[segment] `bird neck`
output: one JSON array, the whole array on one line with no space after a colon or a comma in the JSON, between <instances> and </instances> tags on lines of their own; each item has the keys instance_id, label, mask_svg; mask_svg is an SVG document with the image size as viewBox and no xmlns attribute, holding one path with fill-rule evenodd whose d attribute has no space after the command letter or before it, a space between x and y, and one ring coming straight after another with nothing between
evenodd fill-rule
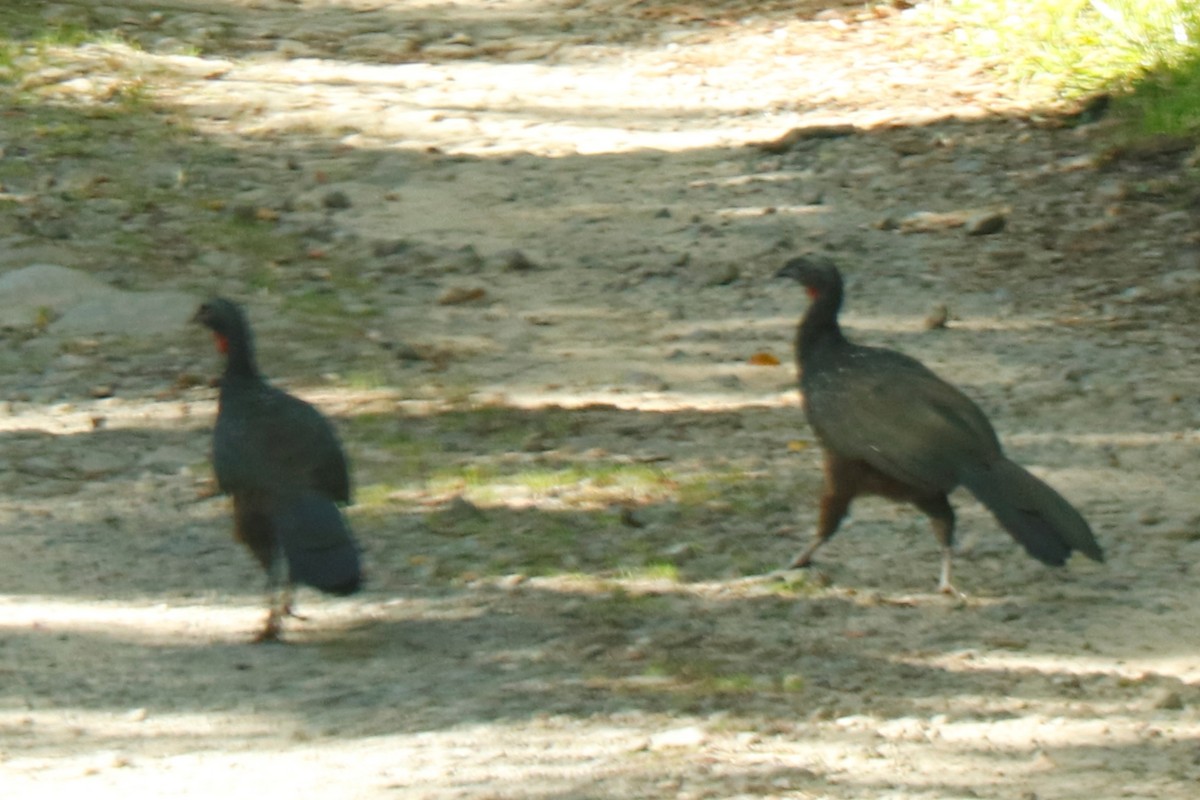
<instances>
[{"instance_id":1,"label":"bird neck","mask_svg":"<svg viewBox=\"0 0 1200 800\"><path fill-rule=\"evenodd\" d=\"M845 341L838 320L838 316L842 301L842 287L836 286L819 293L810 290L811 303L800 323L797 334L796 346L798 355L802 360L806 354L822 344Z\"/></svg>"},{"instance_id":2,"label":"bird neck","mask_svg":"<svg viewBox=\"0 0 1200 800\"><path fill-rule=\"evenodd\" d=\"M225 376L233 378L248 378L257 379L259 376L255 360L253 344L249 331L236 331L225 340L227 359L225 370Z\"/></svg>"}]
</instances>

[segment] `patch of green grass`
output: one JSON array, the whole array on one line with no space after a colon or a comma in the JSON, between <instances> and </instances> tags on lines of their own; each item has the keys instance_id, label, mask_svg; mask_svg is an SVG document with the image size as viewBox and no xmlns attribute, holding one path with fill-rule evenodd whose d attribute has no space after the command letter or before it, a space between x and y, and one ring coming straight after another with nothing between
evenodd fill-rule
<instances>
[{"instance_id":1,"label":"patch of green grass","mask_svg":"<svg viewBox=\"0 0 1200 800\"><path fill-rule=\"evenodd\" d=\"M153 103L153 96L146 82L140 79L133 79L120 84L109 100L126 113L133 114L140 114L152 109Z\"/></svg>"},{"instance_id":2,"label":"patch of green grass","mask_svg":"<svg viewBox=\"0 0 1200 800\"><path fill-rule=\"evenodd\" d=\"M79 47L86 44L130 44L118 29L98 22L87 7L82 5L75 9L62 9L68 13L47 14L46 3L28 0L6 0L0 7L0 84L16 84L27 74L45 66L65 59L60 51Z\"/></svg>"},{"instance_id":3,"label":"patch of green grass","mask_svg":"<svg viewBox=\"0 0 1200 800\"><path fill-rule=\"evenodd\" d=\"M943 10L955 27L955 35L974 53L989 59L1016 81L1049 98L1075 98L1107 91L1116 94L1115 112L1126 121L1124 134L1135 137L1161 134L1200 136L1200 3L1183 0L948 0Z\"/></svg>"},{"instance_id":4,"label":"patch of green grass","mask_svg":"<svg viewBox=\"0 0 1200 800\"><path fill-rule=\"evenodd\" d=\"M578 462L559 467L502 464L497 462L477 460L436 469L430 477L426 488L433 493L461 492L474 502L486 504L502 504L513 495L523 498L553 497L560 503L580 507L606 506L614 502L668 496L674 492L674 481L663 470L640 464Z\"/></svg>"},{"instance_id":5,"label":"patch of green grass","mask_svg":"<svg viewBox=\"0 0 1200 800\"><path fill-rule=\"evenodd\" d=\"M645 581L668 581L676 584L680 579L679 567L672 563L662 562L653 562L639 567L622 569L619 576L622 580Z\"/></svg>"},{"instance_id":6,"label":"patch of green grass","mask_svg":"<svg viewBox=\"0 0 1200 800\"><path fill-rule=\"evenodd\" d=\"M373 445L387 448L410 445L417 440L412 426L405 417L394 413L371 413L355 415L348 418L344 424L354 437L369 442Z\"/></svg>"},{"instance_id":7,"label":"patch of green grass","mask_svg":"<svg viewBox=\"0 0 1200 800\"><path fill-rule=\"evenodd\" d=\"M536 575L556 574L573 569L578 540L582 532L581 527L569 520L551 517L540 525L520 531L511 539L511 543L519 554L517 563L508 568L519 567L520 571Z\"/></svg>"},{"instance_id":8,"label":"patch of green grass","mask_svg":"<svg viewBox=\"0 0 1200 800\"><path fill-rule=\"evenodd\" d=\"M500 473L497 465L480 461L476 461L464 464L438 468L430 478L427 484L428 490L434 493L442 493L473 490L472 495L487 487L498 479Z\"/></svg>"},{"instance_id":9,"label":"patch of green grass","mask_svg":"<svg viewBox=\"0 0 1200 800\"><path fill-rule=\"evenodd\" d=\"M65 21L52 24L39 31L35 39L35 45L42 49L52 47L75 47L92 42L101 43L117 41L121 39L110 31L92 31L79 22Z\"/></svg>"},{"instance_id":10,"label":"patch of green grass","mask_svg":"<svg viewBox=\"0 0 1200 800\"><path fill-rule=\"evenodd\" d=\"M463 408L455 408L439 415L437 421L439 429L448 432L457 432L497 442L504 441L514 444L532 430L528 416L518 409L503 406L487 405L471 406ZM449 394L457 396L462 393L457 387L449 388Z\"/></svg>"},{"instance_id":11,"label":"patch of green grass","mask_svg":"<svg viewBox=\"0 0 1200 800\"><path fill-rule=\"evenodd\" d=\"M1117 86L1127 86L1149 70L1180 63L1196 48L1196 37L1200 32L1200 11L1195 3L1172 0L949 0L946 6L961 38L980 54L997 57L1001 65L1023 81L1044 84L1068 97Z\"/></svg>"},{"instance_id":12,"label":"patch of green grass","mask_svg":"<svg viewBox=\"0 0 1200 800\"><path fill-rule=\"evenodd\" d=\"M401 505L393 496L421 486L426 478L439 464L443 457L435 441L415 435L406 419L393 415L363 415L350 417L338 424L347 440L367 444L370 449L369 458L360 459L354 466L362 483L356 494L356 502L361 505L379 507Z\"/></svg>"},{"instance_id":13,"label":"patch of green grass","mask_svg":"<svg viewBox=\"0 0 1200 800\"><path fill-rule=\"evenodd\" d=\"M30 133L38 142L45 157L57 159L63 158L84 159L91 157L103 144L106 134L91 124L91 120L81 116L67 116L56 114L40 115L44 121L33 125Z\"/></svg>"},{"instance_id":14,"label":"patch of green grass","mask_svg":"<svg viewBox=\"0 0 1200 800\"><path fill-rule=\"evenodd\" d=\"M345 313L341 298L336 292L322 288L315 288L285 297L283 306L289 312L311 320L327 317L344 318Z\"/></svg>"},{"instance_id":15,"label":"patch of green grass","mask_svg":"<svg viewBox=\"0 0 1200 800\"><path fill-rule=\"evenodd\" d=\"M738 477L727 474L712 472L704 472L690 475L680 481L678 496L681 503L686 505L697 506L718 503L724 500L732 487L736 487L740 481Z\"/></svg>"},{"instance_id":16,"label":"patch of green grass","mask_svg":"<svg viewBox=\"0 0 1200 800\"><path fill-rule=\"evenodd\" d=\"M1132 93L1120 100L1120 112L1132 122L1141 133L1193 137L1200 136L1200 55L1175 66L1158 70L1135 83Z\"/></svg>"},{"instance_id":17,"label":"patch of green grass","mask_svg":"<svg viewBox=\"0 0 1200 800\"><path fill-rule=\"evenodd\" d=\"M588 628L635 629L644 624L647 618L669 613L669 599L653 594L631 593L618 586L611 591L594 598L573 612L583 626Z\"/></svg>"},{"instance_id":18,"label":"patch of green grass","mask_svg":"<svg viewBox=\"0 0 1200 800\"><path fill-rule=\"evenodd\" d=\"M806 571L793 570L768 583L765 588L769 589L776 596L790 600L799 597L813 597L823 592L824 588L818 581L813 579L810 572ZM778 609L779 613L786 615L791 613L791 606L783 606Z\"/></svg>"},{"instance_id":19,"label":"patch of green grass","mask_svg":"<svg viewBox=\"0 0 1200 800\"><path fill-rule=\"evenodd\" d=\"M589 414L575 410L516 409L498 404L409 416L385 413L350 416L341 423L342 433L356 452L357 500L366 515L402 515L421 520L413 535L430 537L430 552L438 552L438 576L509 574L559 575L578 572L611 582L662 581L673 583L762 570L762 539L728 533L740 518L760 520L763 510L792 504L778 482L739 463L715 464L697 474L698 463L634 462L591 451L573 452L569 436ZM532 433L555 431L563 440L552 450L529 452L519 444ZM799 581L777 587L780 598L793 597L812 589Z\"/></svg>"},{"instance_id":20,"label":"patch of green grass","mask_svg":"<svg viewBox=\"0 0 1200 800\"><path fill-rule=\"evenodd\" d=\"M426 516L427 530L438 539L435 548L444 575L450 577L465 575L518 573L537 576L571 573L578 570L580 541L595 529L588 520L569 515L553 514L528 515L492 508L475 511L451 504Z\"/></svg>"},{"instance_id":21,"label":"patch of green grass","mask_svg":"<svg viewBox=\"0 0 1200 800\"><path fill-rule=\"evenodd\" d=\"M28 0L9 0L0 7L0 29L4 41L16 44L27 42L48 45L76 45L86 41L91 33L80 19L71 19L47 20L45 14L45 3Z\"/></svg>"},{"instance_id":22,"label":"patch of green grass","mask_svg":"<svg viewBox=\"0 0 1200 800\"><path fill-rule=\"evenodd\" d=\"M760 513L765 510L776 510L791 507L782 494L777 491L773 482L765 480L763 475L742 469L734 465L729 465L722 471L711 471L678 477L678 496L680 503L693 506L708 506L727 510L733 513Z\"/></svg>"},{"instance_id":23,"label":"patch of green grass","mask_svg":"<svg viewBox=\"0 0 1200 800\"><path fill-rule=\"evenodd\" d=\"M249 220L205 207L200 202L189 224L189 237L196 241L211 242L222 250L245 260L249 270L245 276L252 288L274 290L280 283L279 264L295 259L300 251L300 245L294 238L280 235L272 222ZM318 292L311 292L304 295L288 297L284 302L289 311L321 313L334 313L341 305L335 298L320 297ZM146 203L154 204L154 197L152 192L144 198Z\"/></svg>"},{"instance_id":24,"label":"patch of green grass","mask_svg":"<svg viewBox=\"0 0 1200 800\"><path fill-rule=\"evenodd\" d=\"M360 508L369 508L388 505L392 496L398 489L393 485L386 483L372 483L365 485L357 486L354 491L354 501L356 506Z\"/></svg>"},{"instance_id":25,"label":"patch of green grass","mask_svg":"<svg viewBox=\"0 0 1200 800\"><path fill-rule=\"evenodd\" d=\"M574 433L582 424L577 415L565 409L548 409L533 411L506 406L472 403L469 396L477 389L473 383L463 386L446 386L443 391L445 399L453 408L438 415L439 429L449 432L458 432L482 439L506 449L515 449L535 433L550 444Z\"/></svg>"},{"instance_id":26,"label":"patch of green grass","mask_svg":"<svg viewBox=\"0 0 1200 800\"><path fill-rule=\"evenodd\" d=\"M745 671L745 660L740 658L719 659L715 658L671 656L654 660L646 670L645 675L659 678L666 677L677 681L686 692L694 696L757 694L763 692L799 693L804 690L805 683L802 676L795 673L775 674L771 671L755 673Z\"/></svg>"},{"instance_id":27,"label":"patch of green grass","mask_svg":"<svg viewBox=\"0 0 1200 800\"><path fill-rule=\"evenodd\" d=\"M524 471L514 476L514 482L537 492L550 492L570 486L586 484L603 489L624 489L636 490L662 487L671 481L661 469L647 465L621 463L585 462L573 464L564 468L541 468Z\"/></svg>"},{"instance_id":28,"label":"patch of green grass","mask_svg":"<svg viewBox=\"0 0 1200 800\"><path fill-rule=\"evenodd\" d=\"M345 387L358 390L372 390L386 388L392 386L394 382L392 375L378 367L361 366L343 373L340 383Z\"/></svg>"}]
</instances>

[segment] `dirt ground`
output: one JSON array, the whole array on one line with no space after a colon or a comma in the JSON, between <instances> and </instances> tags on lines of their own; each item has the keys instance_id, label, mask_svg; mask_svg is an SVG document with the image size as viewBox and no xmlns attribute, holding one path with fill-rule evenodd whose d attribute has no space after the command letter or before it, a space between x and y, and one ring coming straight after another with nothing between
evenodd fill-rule
<instances>
[{"instance_id":1,"label":"dirt ground","mask_svg":"<svg viewBox=\"0 0 1200 800\"><path fill-rule=\"evenodd\" d=\"M157 338L56 335L54 325L5 331L0 413L0 779L5 797L600 798L1193 799L1200 774L1200 511L1200 363L1195 330L1200 284L1200 229L1182 152L1106 159L1107 123L1071 126L952 50L936 10L795 2L678 4L584 0L398 3L386 0L138 2L48 5L47 14L113 24L139 46L94 45L27 83L47 103L80 109L135 79L160 133L50 154L46 136L1 134L4 158L36 161L28 181L6 180L5 191L27 197L2 209L3 271L47 261L88 271L125 289L223 293L248 304L266 374L334 415L351 458L359 502L347 512L366 552L369 588L346 601L303 592L283 646L248 643L263 614L261 573L230 537L227 501L204 497L218 358L198 329ZM920 357L986 409L1012 457L1052 483L1089 518L1109 560L1050 569L1028 559L971 497L959 492L958 599L936 594L937 544L917 512L865 499L811 571L777 572L811 535L820 485L820 453L798 407L790 343L804 294L771 276L789 255L825 252L848 274L848 334ZM149 200L110 194L129 175L139 175ZM923 323L940 305L949 313L944 330Z\"/></svg>"}]
</instances>

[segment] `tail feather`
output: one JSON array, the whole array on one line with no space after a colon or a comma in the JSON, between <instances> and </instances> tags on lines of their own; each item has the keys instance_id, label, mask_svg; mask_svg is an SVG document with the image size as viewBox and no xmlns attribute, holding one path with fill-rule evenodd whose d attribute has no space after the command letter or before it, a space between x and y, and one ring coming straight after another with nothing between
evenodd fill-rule
<instances>
[{"instance_id":1,"label":"tail feather","mask_svg":"<svg viewBox=\"0 0 1200 800\"><path fill-rule=\"evenodd\" d=\"M348 595L358 591L363 581L358 546L337 506L330 499L315 493L307 493L278 503L272 509L272 521L288 564L290 579L328 593L338 595Z\"/></svg>"},{"instance_id":2,"label":"tail feather","mask_svg":"<svg viewBox=\"0 0 1200 800\"><path fill-rule=\"evenodd\" d=\"M1062 566L1073 551L1077 550L1093 560L1100 562L1104 560L1103 553L1086 521L1057 491L1012 461L1002 459L972 470L963 476L962 482L992 513L1000 524L1035 558L1049 565Z\"/></svg>"}]
</instances>

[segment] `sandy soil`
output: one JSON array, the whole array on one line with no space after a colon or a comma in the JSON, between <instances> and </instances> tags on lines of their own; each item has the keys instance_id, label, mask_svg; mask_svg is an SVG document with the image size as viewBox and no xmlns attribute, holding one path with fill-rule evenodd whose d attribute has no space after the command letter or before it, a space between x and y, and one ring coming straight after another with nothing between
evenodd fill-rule
<instances>
[{"instance_id":1,"label":"sandy soil","mask_svg":"<svg viewBox=\"0 0 1200 800\"><path fill-rule=\"evenodd\" d=\"M108 205L84 204L65 217L70 234L5 221L5 270L48 258L131 288L224 293L246 301L260 334L264 371L336 416L354 465L361 503L349 511L371 567L368 591L345 601L304 593L286 646L249 644L262 615L261 574L229 537L226 502L203 498L217 359L198 330L165 342L8 331L0 427L0 781L6 797L603 798L1194 798L1200 770L1198 462L1200 362L1194 337L1200 274L1194 187L1170 158L1103 160L1105 126L1063 127L1027 111L1027 100L949 52L931 10L860 12L858 6L621 3L113 2L106 9L143 49L109 46L84 53L85 70L44 79L47 100L82 102L137 67L166 124L186 117L202 150L153 149L140 157L150 186L187 185L120 224L161 244L142 261L122 254ZM951 378L988 410L1011 455L1061 489L1090 520L1110 559L1052 571L1028 559L969 496L959 495L958 599L936 595L937 546L918 513L880 501L863 501L812 571L773 575L810 536L820 484L820 454L798 408L789 343L803 294L770 278L790 254L827 252L849 276L846 328L859 340L902 348ZM257 264L217 240L179 241L198 195L223 197L212 213L248 213L303 255ZM116 166L66 157L41 167L67 185ZM980 236L926 213L1001 214L1003 230ZM794 128L835 125L781 147L759 148ZM922 320L940 304L950 311L946 329L926 330Z\"/></svg>"}]
</instances>

